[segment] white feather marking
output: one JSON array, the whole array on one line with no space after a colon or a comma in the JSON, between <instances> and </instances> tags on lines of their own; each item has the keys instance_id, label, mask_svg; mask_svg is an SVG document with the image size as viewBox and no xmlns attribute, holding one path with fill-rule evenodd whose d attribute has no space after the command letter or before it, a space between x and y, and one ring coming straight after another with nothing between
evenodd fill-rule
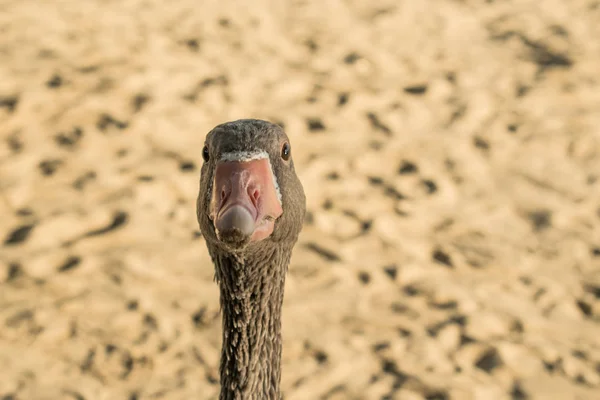
<instances>
[{"instance_id":1,"label":"white feather marking","mask_svg":"<svg viewBox=\"0 0 600 400\"><path fill-rule=\"evenodd\" d=\"M247 151L243 151L223 153L221 156L221 161L248 161L269 158L269 156L267 152L263 150L259 151L253 151L255 152Z\"/></svg>"}]
</instances>

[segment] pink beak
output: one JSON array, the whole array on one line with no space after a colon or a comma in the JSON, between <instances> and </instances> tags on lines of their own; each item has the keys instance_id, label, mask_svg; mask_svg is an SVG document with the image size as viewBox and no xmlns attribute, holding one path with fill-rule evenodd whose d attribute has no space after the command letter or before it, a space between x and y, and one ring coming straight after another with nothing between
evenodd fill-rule
<instances>
[{"instance_id":1,"label":"pink beak","mask_svg":"<svg viewBox=\"0 0 600 400\"><path fill-rule=\"evenodd\" d=\"M220 240L226 240L234 238L255 242L266 238L272 234L274 227L275 220L281 216L283 212L271 167L268 159L257 159L248 161L222 161L217 164L214 177L210 215Z\"/></svg>"}]
</instances>

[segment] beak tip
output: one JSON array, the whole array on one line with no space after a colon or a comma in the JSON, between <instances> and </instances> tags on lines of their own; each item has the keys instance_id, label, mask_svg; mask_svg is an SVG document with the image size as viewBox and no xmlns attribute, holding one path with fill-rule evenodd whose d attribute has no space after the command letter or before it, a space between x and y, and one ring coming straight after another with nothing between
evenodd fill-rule
<instances>
[{"instance_id":1,"label":"beak tip","mask_svg":"<svg viewBox=\"0 0 600 400\"><path fill-rule=\"evenodd\" d=\"M238 236L249 237L253 234L255 227L254 219L249 211L241 205L234 205L217 218L215 222L215 226L220 235L225 237L233 235Z\"/></svg>"}]
</instances>

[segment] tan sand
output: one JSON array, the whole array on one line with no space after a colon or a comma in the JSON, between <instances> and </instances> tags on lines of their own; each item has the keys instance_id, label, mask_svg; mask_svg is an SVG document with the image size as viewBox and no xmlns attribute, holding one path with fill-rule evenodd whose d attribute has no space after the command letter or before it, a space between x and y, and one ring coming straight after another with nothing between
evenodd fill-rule
<instances>
[{"instance_id":1,"label":"tan sand","mask_svg":"<svg viewBox=\"0 0 600 400\"><path fill-rule=\"evenodd\" d=\"M253 7L228 1L88 0L0 0L0 400L77 400L216 399L221 326L213 267L198 231L194 209L204 135L217 123L248 116L283 123L291 138L297 167L307 193L309 215L290 267L284 311L283 387L286 400L341 399L461 400L600 399L600 2L593 0L255 1Z\"/></svg>"}]
</instances>

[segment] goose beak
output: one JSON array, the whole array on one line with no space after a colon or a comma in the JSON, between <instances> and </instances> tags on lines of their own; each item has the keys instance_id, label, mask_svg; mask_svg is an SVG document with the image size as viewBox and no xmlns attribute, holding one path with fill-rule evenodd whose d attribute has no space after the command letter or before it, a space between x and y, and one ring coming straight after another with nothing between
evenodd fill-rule
<instances>
[{"instance_id":1,"label":"goose beak","mask_svg":"<svg viewBox=\"0 0 600 400\"><path fill-rule=\"evenodd\" d=\"M254 242L262 240L270 236L274 229L275 220L281 216L283 212L276 181L269 160L265 158L246 161L221 161L217 163L214 178L210 213L218 238L232 247L242 247L249 242Z\"/></svg>"}]
</instances>

